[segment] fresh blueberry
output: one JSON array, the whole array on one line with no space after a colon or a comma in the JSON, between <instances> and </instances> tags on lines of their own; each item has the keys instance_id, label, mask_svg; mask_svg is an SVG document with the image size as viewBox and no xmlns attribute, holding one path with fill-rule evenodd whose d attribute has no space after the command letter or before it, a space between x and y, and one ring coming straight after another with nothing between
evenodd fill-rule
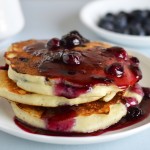
<instances>
[{"instance_id":1,"label":"fresh blueberry","mask_svg":"<svg viewBox=\"0 0 150 150\"><path fill-rule=\"evenodd\" d=\"M129 27L129 33L132 35L141 35L141 36L145 35L145 32L141 25L142 24L135 24L137 25L131 24Z\"/></svg>"},{"instance_id":2,"label":"fresh blueberry","mask_svg":"<svg viewBox=\"0 0 150 150\"><path fill-rule=\"evenodd\" d=\"M147 16L147 12L143 10L135 10L131 12L132 19L140 21L143 21Z\"/></svg>"},{"instance_id":3,"label":"fresh blueberry","mask_svg":"<svg viewBox=\"0 0 150 150\"><path fill-rule=\"evenodd\" d=\"M114 21L115 27L116 29L119 28L123 29L127 24L127 16L122 12L119 13L119 14L115 16L115 20Z\"/></svg>"},{"instance_id":4,"label":"fresh blueberry","mask_svg":"<svg viewBox=\"0 0 150 150\"><path fill-rule=\"evenodd\" d=\"M122 11L116 14L111 13L107 13L98 23L98 26L107 30L112 31L119 33L125 34L136 35L142 36L146 35L150 35L150 10L135 10L129 13Z\"/></svg>"},{"instance_id":5,"label":"fresh blueberry","mask_svg":"<svg viewBox=\"0 0 150 150\"><path fill-rule=\"evenodd\" d=\"M128 17L128 13L124 11L120 11L118 14L126 17L127 19Z\"/></svg>"},{"instance_id":6,"label":"fresh blueberry","mask_svg":"<svg viewBox=\"0 0 150 150\"><path fill-rule=\"evenodd\" d=\"M101 19L98 25L99 26L102 28L107 29L105 30L113 31L114 29L114 24L111 22L104 18L102 19Z\"/></svg>"},{"instance_id":7,"label":"fresh blueberry","mask_svg":"<svg viewBox=\"0 0 150 150\"><path fill-rule=\"evenodd\" d=\"M115 17L112 13L108 13L105 15L105 19L110 22L114 22Z\"/></svg>"},{"instance_id":8,"label":"fresh blueberry","mask_svg":"<svg viewBox=\"0 0 150 150\"><path fill-rule=\"evenodd\" d=\"M122 33L125 34L130 34L130 29L129 25L128 25L124 27Z\"/></svg>"},{"instance_id":9,"label":"fresh blueberry","mask_svg":"<svg viewBox=\"0 0 150 150\"><path fill-rule=\"evenodd\" d=\"M143 27L145 31L146 35L150 35L150 19L148 18L147 20L146 18L143 24Z\"/></svg>"}]
</instances>

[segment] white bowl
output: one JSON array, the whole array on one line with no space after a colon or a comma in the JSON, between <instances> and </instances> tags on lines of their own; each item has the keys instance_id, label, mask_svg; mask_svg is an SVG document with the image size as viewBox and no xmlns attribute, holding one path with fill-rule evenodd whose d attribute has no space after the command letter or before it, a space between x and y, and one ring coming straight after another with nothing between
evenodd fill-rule
<instances>
[{"instance_id":1,"label":"white bowl","mask_svg":"<svg viewBox=\"0 0 150 150\"><path fill-rule=\"evenodd\" d=\"M150 0L96 0L98 1L93 1L89 3L85 6L82 9L80 13L80 18L83 23L89 28L97 34L105 39L118 44L121 44L129 46L140 47L149 47L150 45L150 36L142 36L128 35L112 32L99 27L98 26L97 24L101 17L102 17L107 13L109 12L116 13L120 11L130 12L131 11L137 9L150 9Z\"/></svg>"},{"instance_id":2,"label":"white bowl","mask_svg":"<svg viewBox=\"0 0 150 150\"><path fill-rule=\"evenodd\" d=\"M14 35L18 33L23 29L24 25L24 19L20 5L19 0L0 0L0 40L3 40Z\"/></svg>"}]
</instances>

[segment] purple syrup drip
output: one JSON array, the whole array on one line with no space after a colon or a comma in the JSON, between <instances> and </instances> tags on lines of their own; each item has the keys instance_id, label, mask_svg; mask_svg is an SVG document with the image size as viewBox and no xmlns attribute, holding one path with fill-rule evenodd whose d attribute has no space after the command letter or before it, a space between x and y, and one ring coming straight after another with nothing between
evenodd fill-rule
<instances>
[{"instance_id":1,"label":"purple syrup drip","mask_svg":"<svg viewBox=\"0 0 150 150\"><path fill-rule=\"evenodd\" d=\"M67 85L63 83L58 83L60 84L56 84L55 87L55 95L60 96L66 97L67 98L71 98L69 99L74 98L75 98L82 94L87 92L90 91L90 87L74 87L70 85Z\"/></svg>"},{"instance_id":2,"label":"purple syrup drip","mask_svg":"<svg viewBox=\"0 0 150 150\"><path fill-rule=\"evenodd\" d=\"M61 121L51 120L52 119L47 120L47 129L53 131L67 131L72 130L70 129L74 126L75 122L75 119L72 118L67 120L63 121L65 120Z\"/></svg>"},{"instance_id":3,"label":"purple syrup drip","mask_svg":"<svg viewBox=\"0 0 150 150\"><path fill-rule=\"evenodd\" d=\"M54 131L66 131L66 132L71 130L73 127L75 123L75 118L77 114L76 113L72 108L73 107L67 106L59 106L61 107L54 108L53 111L49 111L49 109L46 110L42 115L42 119L45 121L47 130Z\"/></svg>"}]
</instances>

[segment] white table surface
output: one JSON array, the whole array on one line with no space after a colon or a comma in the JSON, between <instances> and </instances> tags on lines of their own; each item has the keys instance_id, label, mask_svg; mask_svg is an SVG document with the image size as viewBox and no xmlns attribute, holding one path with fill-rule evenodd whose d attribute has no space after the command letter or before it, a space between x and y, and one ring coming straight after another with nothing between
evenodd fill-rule
<instances>
[{"instance_id":1,"label":"white table surface","mask_svg":"<svg viewBox=\"0 0 150 150\"><path fill-rule=\"evenodd\" d=\"M89 37L89 39L96 40L101 40L100 38L86 28L80 21L79 16L79 12L82 7L90 0L21 0L21 3L26 22L24 30L17 35L1 43L0 47L1 49L7 46L14 41L18 41L32 38L45 39L55 37L59 37L64 34L71 30L75 29L80 31L85 37ZM109 150L150 150L150 129L141 132L135 135L130 136L116 141L104 143L87 145L79 145L75 146L63 145L59 145L49 144L34 142L23 139L18 138L0 131L0 150L60 150L58 149L65 150ZM140 52L149 56L150 56L150 50L146 49L138 48Z\"/></svg>"}]
</instances>

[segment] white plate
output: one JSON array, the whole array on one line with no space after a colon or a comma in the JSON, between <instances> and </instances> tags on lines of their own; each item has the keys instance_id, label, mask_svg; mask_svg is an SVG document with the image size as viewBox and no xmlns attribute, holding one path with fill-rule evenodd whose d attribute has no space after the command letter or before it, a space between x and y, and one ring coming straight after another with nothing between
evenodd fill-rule
<instances>
[{"instance_id":1,"label":"white plate","mask_svg":"<svg viewBox=\"0 0 150 150\"><path fill-rule=\"evenodd\" d=\"M33 134L26 132L20 129L14 122L14 114L9 104L5 99L4 101L1 97L0 106L0 130L8 133L18 137L30 140L35 141L46 143L61 144L86 144L95 143L106 142L119 139L134 134L150 127L150 116L141 122L138 123L128 127L118 130L105 133L98 136L84 137L61 137L49 136ZM132 51L130 53L139 58L141 62L141 66L144 78L143 79L141 83L142 85L150 87L150 79L149 81L150 73L150 59L143 55L142 55L139 53ZM0 64L4 63L3 62L2 58L3 56L3 51L0 51Z\"/></svg>"},{"instance_id":2,"label":"white plate","mask_svg":"<svg viewBox=\"0 0 150 150\"><path fill-rule=\"evenodd\" d=\"M102 17L107 13L109 12L116 13L120 11L130 12L131 11L137 9L150 9L150 1L148 0L129 0L131 1L123 0L98 0L89 3L85 6L82 9L80 13L80 18L83 23L90 29L98 35L112 42L119 44L127 45L136 47L140 46L141 47L146 47L150 46L150 36L142 36L126 35L113 32L109 31L99 27L98 26L97 24L101 17Z\"/></svg>"}]
</instances>

